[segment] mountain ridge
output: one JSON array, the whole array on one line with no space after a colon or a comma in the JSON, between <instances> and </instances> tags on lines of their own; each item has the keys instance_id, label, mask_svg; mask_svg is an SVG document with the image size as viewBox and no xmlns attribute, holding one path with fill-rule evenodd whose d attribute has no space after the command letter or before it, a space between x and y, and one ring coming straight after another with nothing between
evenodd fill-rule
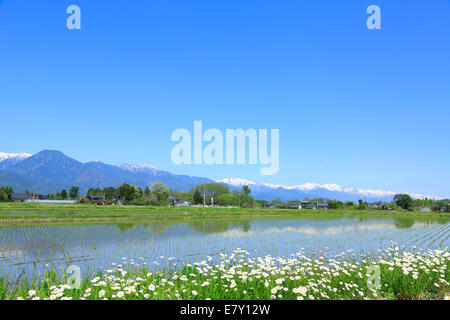
<instances>
[{"instance_id":1,"label":"mountain ridge","mask_svg":"<svg viewBox=\"0 0 450 320\"><path fill-rule=\"evenodd\" d=\"M337 184L333 184L329 183L325 184L321 184L309 182L299 185L278 185L267 183L258 183L250 180L238 178L223 178L225 179L216 180L216 182L234 186L239 186L247 185L255 187L265 187L273 189L296 190L309 194L305 197L310 197L317 193L318 188L330 192L351 194L359 199L367 197L370 198L380 198L384 200L393 198L394 195L400 193L404 193L408 194L414 198L419 199L426 198L434 200L439 200L445 198L432 195L424 195L416 193L388 191L384 190L360 189L351 187L343 187Z\"/></svg>"},{"instance_id":2,"label":"mountain ridge","mask_svg":"<svg viewBox=\"0 0 450 320\"><path fill-rule=\"evenodd\" d=\"M246 185L250 185L254 198L262 200L271 200L278 198L284 201L306 198L321 197L346 201L356 201L360 199L367 199L371 201L390 201L397 192L380 190L360 189L349 187L343 187L337 184L321 184L309 182L299 185L278 185L267 183L258 183L250 180L239 178L226 178L218 180L214 180L204 177L196 177L185 175L177 175L160 169L150 164L130 164L112 165L97 161L83 163L67 156L60 151L52 150L43 150L33 155L22 153L15 154L1 153L0 164L0 185L12 185L16 191L22 191L26 188L32 190L36 188L39 193L55 193L74 185L78 186L83 194L89 188L102 188L110 186L117 187L124 182L135 185L142 188L149 187L155 182L159 181L164 182L170 189L187 192L198 184L216 182L225 184L233 190ZM420 199L426 197L435 200L442 199L443 197L409 193L414 198Z\"/></svg>"},{"instance_id":3,"label":"mountain ridge","mask_svg":"<svg viewBox=\"0 0 450 320\"><path fill-rule=\"evenodd\" d=\"M2 171L10 174L3 174L3 178L0 178L0 185L10 185L14 183L20 187L18 191L25 191L23 187L25 181L27 185L27 189L33 190L35 187L39 193L55 193L68 188L73 185L80 187L80 192L84 193L89 188L102 188L110 186L117 187L126 182L142 188L149 187L155 182L160 181L164 182L169 188L182 191L188 191L198 183L213 182L213 180L199 177L191 177L183 175L175 175L150 165L123 165L121 166L111 165L98 161L94 161L83 163L67 156L60 151L52 150L42 150L36 154L15 163L8 163L8 165L2 167Z\"/></svg>"}]
</instances>

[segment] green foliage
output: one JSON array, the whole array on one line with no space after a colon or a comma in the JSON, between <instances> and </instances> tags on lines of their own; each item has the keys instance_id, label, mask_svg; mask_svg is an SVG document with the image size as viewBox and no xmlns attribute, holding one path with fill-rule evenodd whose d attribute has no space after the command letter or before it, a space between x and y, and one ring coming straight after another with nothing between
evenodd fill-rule
<instances>
[{"instance_id":1,"label":"green foliage","mask_svg":"<svg viewBox=\"0 0 450 320\"><path fill-rule=\"evenodd\" d=\"M142 190L141 190L135 186L129 184L123 183L117 190L117 191L121 198L125 203L138 199L141 195L142 194Z\"/></svg>"},{"instance_id":2,"label":"green foliage","mask_svg":"<svg viewBox=\"0 0 450 320\"><path fill-rule=\"evenodd\" d=\"M248 185L244 185L242 188L242 193L245 195L249 195L251 192L251 190Z\"/></svg>"},{"instance_id":3,"label":"green foliage","mask_svg":"<svg viewBox=\"0 0 450 320\"><path fill-rule=\"evenodd\" d=\"M269 202L264 200L255 200L254 204L256 206L254 207L261 208L267 208L269 206Z\"/></svg>"},{"instance_id":4,"label":"green foliage","mask_svg":"<svg viewBox=\"0 0 450 320\"><path fill-rule=\"evenodd\" d=\"M69 195L71 199L74 199L78 197L79 193L79 187L75 186L72 186L69 191Z\"/></svg>"},{"instance_id":5,"label":"green foliage","mask_svg":"<svg viewBox=\"0 0 450 320\"><path fill-rule=\"evenodd\" d=\"M61 192L61 196L62 200L66 200L68 199L68 195L66 190L64 188Z\"/></svg>"},{"instance_id":6,"label":"green foliage","mask_svg":"<svg viewBox=\"0 0 450 320\"><path fill-rule=\"evenodd\" d=\"M336 209L343 208L344 206L344 205L341 201L333 200L328 200L328 202L327 202L330 210L331 209Z\"/></svg>"},{"instance_id":7,"label":"green foliage","mask_svg":"<svg viewBox=\"0 0 450 320\"><path fill-rule=\"evenodd\" d=\"M348 201L344 203L344 207L347 208L353 208L355 204L354 203L353 201Z\"/></svg>"},{"instance_id":8,"label":"green foliage","mask_svg":"<svg viewBox=\"0 0 450 320\"><path fill-rule=\"evenodd\" d=\"M358 201L358 206L357 204L356 209L361 210L366 210L368 205L367 202L360 199Z\"/></svg>"},{"instance_id":9,"label":"green foliage","mask_svg":"<svg viewBox=\"0 0 450 320\"><path fill-rule=\"evenodd\" d=\"M203 197L198 188L196 188L193 195L193 200L195 204L202 204L203 202Z\"/></svg>"},{"instance_id":10,"label":"green foliage","mask_svg":"<svg viewBox=\"0 0 450 320\"><path fill-rule=\"evenodd\" d=\"M99 188L89 188L87 194L85 195L90 196L96 195L100 196L104 197L103 190Z\"/></svg>"},{"instance_id":11,"label":"green foliage","mask_svg":"<svg viewBox=\"0 0 450 320\"><path fill-rule=\"evenodd\" d=\"M397 194L394 196L394 200L395 204L403 209L407 210L412 209L414 202L412 198L407 194Z\"/></svg>"},{"instance_id":12,"label":"green foliage","mask_svg":"<svg viewBox=\"0 0 450 320\"><path fill-rule=\"evenodd\" d=\"M149 201L147 201L143 198L140 198L129 202L128 204L131 205L141 206L148 205L149 203Z\"/></svg>"},{"instance_id":13,"label":"green foliage","mask_svg":"<svg viewBox=\"0 0 450 320\"><path fill-rule=\"evenodd\" d=\"M250 208L253 206L254 200L250 195L251 191L251 189L246 185L244 185L240 194L240 206L243 208Z\"/></svg>"},{"instance_id":14,"label":"green foliage","mask_svg":"<svg viewBox=\"0 0 450 320\"><path fill-rule=\"evenodd\" d=\"M229 194L229 189L226 185L218 183L204 183L206 184L197 185L196 190L198 190L202 198L201 203L203 203L203 198L205 198L206 202L206 204L211 204L211 198L215 199L214 200L214 203L217 203L218 198L223 194Z\"/></svg>"},{"instance_id":15,"label":"green foliage","mask_svg":"<svg viewBox=\"0 0 450 320\"><path fill-rule=\"evenodd\" d=\"M103 192L105 200L112 201L114 197L114 195L118 193L116 189L113 187L107 187L103 189Z\"/></svg>"},{"instance_id":16,"label":"green foliage","mask_svg":"<svg viewBox=\"0 0 450 320\"><path fill-rule=\"evenodd\" d=\"M167 204L169 196L169 190L164 183L160 182L155 182L151 187L150 189L151 193L155 197L158 204Z\"/></svg>"},{"instance_id":17,"label":"green foliage","mask_svg":"<svg viewBox=\"0 0 450 320\"><path fill-rule=\"evenodd\" d=\"M223 206L238 206L239 204L239 199L237 196L229 194L223 194L218 197L217 204Z\"/></svg>"},{"instance_id":18,"label":"green foliage","mask_svg":"<svg viewBox=\"0 0 450 320\"><path fill-rule=\"evenodd\" d=\"M9 194L14 193L14 191L12 187L7 186L3 186L1 187L0 188L0 201L8 201Z\"/></svg>"}]
</instances>

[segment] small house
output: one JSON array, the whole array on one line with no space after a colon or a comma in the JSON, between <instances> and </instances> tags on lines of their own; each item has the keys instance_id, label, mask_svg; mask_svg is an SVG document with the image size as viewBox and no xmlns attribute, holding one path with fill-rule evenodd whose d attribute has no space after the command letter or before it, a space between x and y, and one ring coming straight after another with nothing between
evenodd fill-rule
<instances>
[{"instance_id":1,"label":"small house","mask_svg":"<svg viewBox=\"0 0 450 320\"><path fill-rule=\"evenodd\" d=\"M90 200L89 201L93 202L97 202L103 200L103 197L98 195L89 195L86 197Z\"/></svg>"},{"instance_id":2,"label":"small house","mask_svg":"<svg viewBox=\"0 0 450 320\"><path fill-rule=\"evenodd\" d=\"M269 202L268 207L269 208L278 208L280 207L279 203L277 203Z\"/></svg>"},{"instance_id":3,"label":"small house","mask_svg":"<svg viewBox=\"0 0 450 320\"><path fill-rule=\"evenodd\" d=\"M171 196L170 198L169 196L169 200L171 204L171 205L176 206L183 203L183 201L178 197Z\"/></svg>"},{"instance_id":4,"label":"small house","mask_svg":"<svg viewBox=\"0 0 450 320\"><path fill-rule=\"evenodd\" d=\"M312 203L309 203L303 208L307 209L311 209L316 210L316 204Z\"/></svg>"},{"instance_id":5,"label":"small house","mask_svg":"<svg viewBox=\"0 0 450 320\"><path fill-rule=\"evenodd\" d=\"M289 201L286 205L287 208L290 208L301 209L302 207L301 201Z\"/></svg>"},{"instance_id":6,"label":"small house","mask_svg":"<svg viewBox=\"0 0 450 320\"><path fill-rule=\"evenodd\" d=\"M183 201L175 203L175 206L178 207L189 207L191 206L191 202L189 201Z\"/></svg>"},{"instance_id":7,"label":"small house","mask_svg":"<svg viewBox=\"0 0 450 320\"><path fill-rule=\"evenodd\" d=\"M307 208L309 204L310 205L311 205L310 201L307 201L303 200L305 201L300 201L302 210L303 208Z\"/></svg>"},{"instance_id":8,"label":"small house","mask_svg":"<svg viewBox=\"0 0 450 320\"><path fill-rule=\"evenodd\" d=\"M11 193L10 195L9 193L8 199L14 201L24 201L28 199L28 194L24 193Z\"/></svg>"},{"instance_id":9,"label":"small house","mask_svg":"<svg viewBox=\"0 0 450 320\"><path fill-rule=\"evenodd\" d=\"M318 209L327 210L329 209L329 207L328 203L320 203L317 205Z\"/></svg>"}]
</instances>

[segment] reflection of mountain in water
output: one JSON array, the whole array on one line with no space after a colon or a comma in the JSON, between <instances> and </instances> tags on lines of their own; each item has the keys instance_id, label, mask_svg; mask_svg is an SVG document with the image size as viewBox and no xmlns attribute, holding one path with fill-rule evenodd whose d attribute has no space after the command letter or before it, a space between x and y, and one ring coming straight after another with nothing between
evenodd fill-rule
<instances>
[{"instance_id":1,"label":"reflection of mountain in water","mask_svg":"<svg viewBox=\"0 0 450 320\"><path fill-rule=\"evenodd\" d=\"M345 234L356 233L381 232L398 229L420 228L430 226L444 225L448 223L448 219L407 217L400 217L384 219L368 218L359 217L355 219L338 220L343 223L336 224L336 220L303 220L298 220L294 222L287 221L277 226L265 223L261 224L257 222L250 231L243 232L237 228L232 228L231 226L227 229L224 228L220 233L223 237L244 237L253 234L270 234L297 233L310 236L331 235L337 236Z\"/></svg>"}]
</instances>

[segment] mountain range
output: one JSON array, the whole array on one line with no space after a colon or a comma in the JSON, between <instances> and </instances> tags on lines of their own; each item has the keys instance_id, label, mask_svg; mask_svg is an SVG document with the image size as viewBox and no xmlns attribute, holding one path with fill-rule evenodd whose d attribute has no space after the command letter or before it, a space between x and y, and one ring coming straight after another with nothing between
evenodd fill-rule
<instances>
[{"instance_id":1,"label":"mountain range","mask_svg":"<svg viewBox=\"0 0 450 320\"><path fill-rule=\"evenodd\" d=\"M85 193L89 188L102 188L110 186L118 187L124 182L143 188L150 186L155 182L160 181L166 184L170 189L187 192L198 184L216 182L228 185L232 190L240 188L244 185L249 185L255 198L262 200L270 200L278 198L284 201L298 199L320 197L345 201L356 201L363 198L369 201L391 201L396 192L376 190L349 188L345 188L335 184L326 184L308 183L292 186L256 183L252 181L238 178L227 178L220 180L214 180L202 177L195 177L184 175L176 175L147 164L141 165L129 164L111 165L98 161L83 163L67 156L60 151L44 150L34 155L23 153L0 153L0 186L7 185L13 187L16 192L23 192L27 189L32 190L36 189L38 193L46 194L59 192L63 189L67 189L74 185L80 187L81 193ZM425 196L420 194L409 194L414 198L424 198ZM426 196L430 199L441 199L441 197L433 196Z\"/></svg>"}]
</instances>

